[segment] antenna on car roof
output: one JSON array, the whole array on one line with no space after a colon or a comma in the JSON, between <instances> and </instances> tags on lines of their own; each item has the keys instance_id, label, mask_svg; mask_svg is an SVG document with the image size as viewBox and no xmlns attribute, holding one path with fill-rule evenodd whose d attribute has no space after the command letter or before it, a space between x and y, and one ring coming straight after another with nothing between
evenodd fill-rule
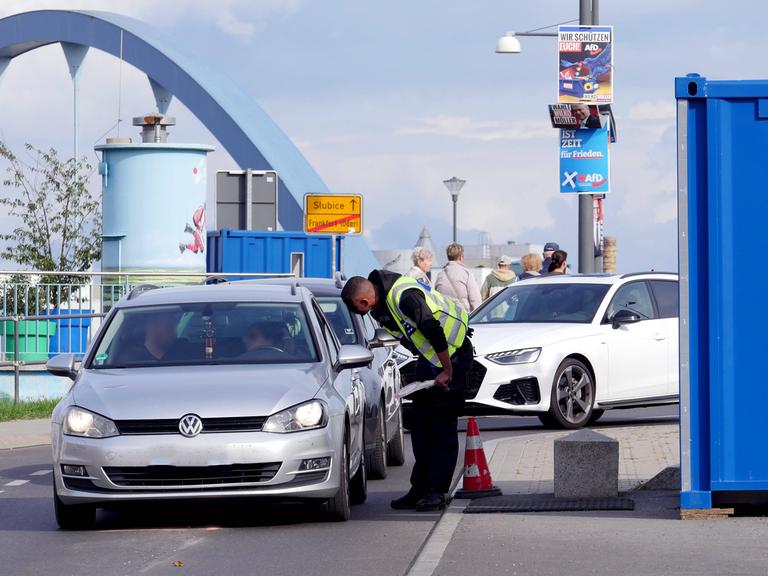
<instances>
[{"instance_id":1,"label":"antenna on car roof","mask_svg":"<svg viewBox=\"0 0 768 576\"><path fill-rule=\"evenodd\" d=\"M159 288L158 286L150 284L142 284L133 288L128 294L127 299L130 300L137 298L145 292Z\"/></svg>"},{"instance_id":2,"label":"antenna on car roof","mask_svg":"<svg viewBox=\"0 0 768 576\"><path fill-rule=\"evenodd\" d=\"M290 282L291 294L292 296L296 296L297 294L298 287L298 283L295 279Z\"/></svg>"}]
</instances>

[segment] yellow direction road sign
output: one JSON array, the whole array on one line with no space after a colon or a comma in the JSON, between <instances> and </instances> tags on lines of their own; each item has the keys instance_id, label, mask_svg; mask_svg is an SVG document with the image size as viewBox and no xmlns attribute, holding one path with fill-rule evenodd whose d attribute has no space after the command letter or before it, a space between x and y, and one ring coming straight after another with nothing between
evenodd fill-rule
<instances>
[{"instance_id":1,"label":"yellow direction road sign","mask_svg":"<svg viewBox=\"0 0 768 576\"><path fill-rule=\"evenodd\" d=\"M339 234L362 234L362 195L307 194L304 198L304 230L308 233Z\"/></svg>"}]
</instances>

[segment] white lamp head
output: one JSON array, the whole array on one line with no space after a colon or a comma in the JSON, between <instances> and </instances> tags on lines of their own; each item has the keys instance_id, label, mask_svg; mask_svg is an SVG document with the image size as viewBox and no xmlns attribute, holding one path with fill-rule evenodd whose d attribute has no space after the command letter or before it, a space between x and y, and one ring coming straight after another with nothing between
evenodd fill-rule
<instances>
[{"instance_id":1,"label":"white lamp head","mask_svg":"<svg viewBox=\"0 0 768 576\"><path fill-rule=\"evenodd\" d=\"M521 53L521 46L519 40L515 36L515 34L510 32L501 37L497 42L495 53L500 53L504 54L511 53Z\"/></svg>"}]
</instances>

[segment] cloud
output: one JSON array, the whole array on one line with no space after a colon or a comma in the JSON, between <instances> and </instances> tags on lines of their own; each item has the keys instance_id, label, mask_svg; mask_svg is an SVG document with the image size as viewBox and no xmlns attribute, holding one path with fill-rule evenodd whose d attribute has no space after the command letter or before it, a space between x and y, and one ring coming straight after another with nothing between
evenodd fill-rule
<instances>
[{"instance_id":1,"label":"cloud","mask_svg":"<svg viewBox=\"0 0 768 576\"><path fill-rule=\"evenodd\" d=\"M162 19L157 20L158 4L157 0L132 0L128 3L124 0L3 0L0 10L0 18L22 12L45 9L88 10L112 12L152 22L159 26L169 26L184 18L204 22L214 22L219 30L241 42L251 42L260 20L273 17L285 17L297 12L301 4L301 0L215 0L175 0L162 3Z\"/></svg>"},{"instance_id":2,"label":"cloud","mask_svg":"<svg viewBox=\"0 0 768 576\"><path fill-rule=\"evenodd\" d=\"M527 121L519 122L512 126L505 125L497 121L481 121L475 120L468 116L454 115L438 115L419 119L414 125L399 128L396 133L403 136L422 136L427 135L459 138L486 142L526 140L551 137L554 131L546 122L538 121Z\"/></svg>"}]
</instances>

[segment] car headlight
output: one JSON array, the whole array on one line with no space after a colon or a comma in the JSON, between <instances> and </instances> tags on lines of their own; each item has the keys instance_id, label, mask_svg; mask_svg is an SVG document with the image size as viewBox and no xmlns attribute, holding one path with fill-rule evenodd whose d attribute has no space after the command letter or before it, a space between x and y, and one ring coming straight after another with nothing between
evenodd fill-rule
<instances>
[{"instance_id":1,"label":"car headlight","mask_svg":"<svg viewBox=\"0 0 768 576\"><path fill-rule=\"evenodd\" d=\"M262 428L264 432L284 433L315 429L325 427L328 421L327 414L327 410L323 402L316 400L311 401L292 407L272 415L267 419Z\"/></svg>"},{"instance_id":2,"label":"car headlight","mask_svg":"<svg viewBox=\"0 0 768 576\"><path fill-rule=\"evenodd\" d=\"M532 363L537 361L541 352L541 348L525 348L523 349L519 349L504 351L487 355L486 356L487 359L498 364L505 365L529 363Z\"/></svg>"},{"instance_id":3,"label":"car headlight","mask_svg":"<svg viewBox=\"0 0 768 576\"><path fill-rule=\"evenodd\" d=\"M84 409L76 406L71 406L67 411L63 420L63 433L67 435L97 438L104 438L120 435L115 423L109 419Z\"/></svg>"}]
</instances>

